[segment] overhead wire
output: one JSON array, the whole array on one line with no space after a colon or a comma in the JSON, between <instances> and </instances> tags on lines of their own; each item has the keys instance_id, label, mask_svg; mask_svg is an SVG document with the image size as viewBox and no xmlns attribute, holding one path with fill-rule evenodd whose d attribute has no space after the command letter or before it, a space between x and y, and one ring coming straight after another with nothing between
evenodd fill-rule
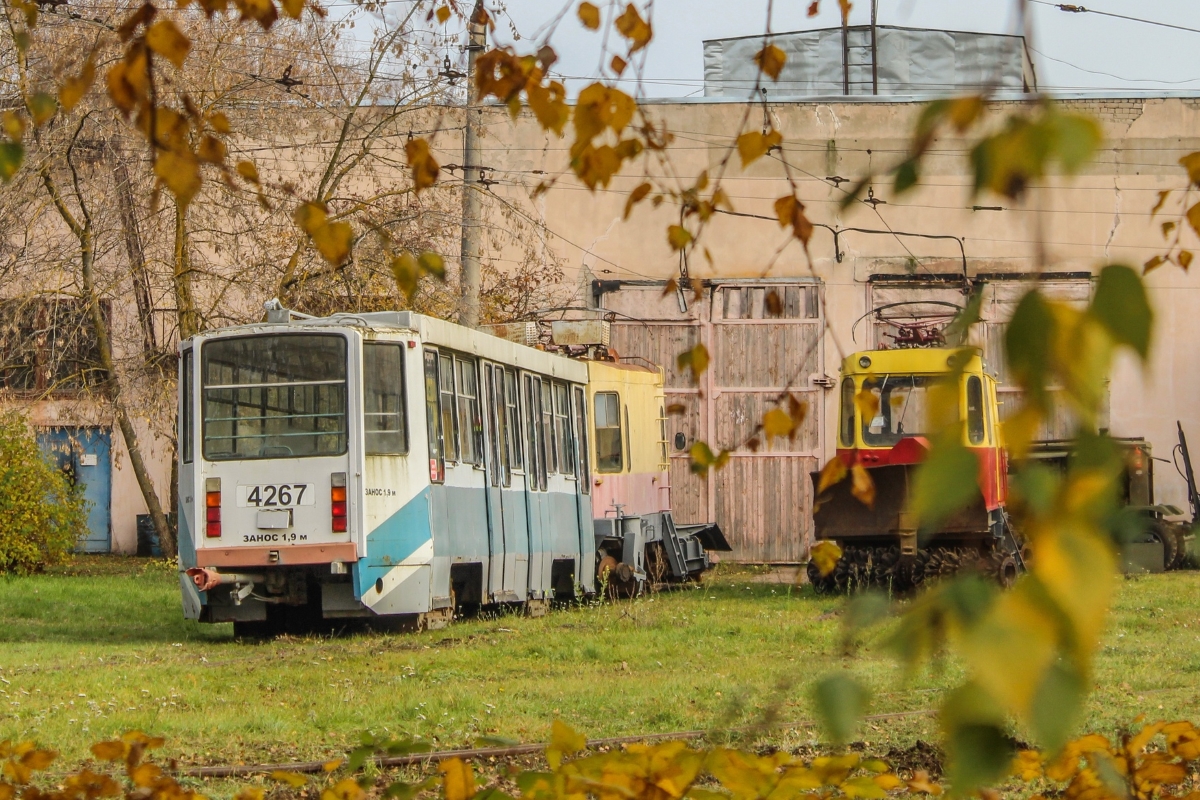
<instances>
[{"instance_id":1,"label":"overhead wire","mask_svg":"<svg viewBox=\"0 0 1200 800\"><path fill-rule=\"evenodd\" d=\"M1080 14L1084 13L1130 21L1159 27L1194 33L1200 33L1200 28L1195 28L1120 14L1102 11L1080 5L1064 3L1057 3L1050 0L1030 0L1040 5L1056 8L1061 11Z\"/></svg>"}]
</instances>

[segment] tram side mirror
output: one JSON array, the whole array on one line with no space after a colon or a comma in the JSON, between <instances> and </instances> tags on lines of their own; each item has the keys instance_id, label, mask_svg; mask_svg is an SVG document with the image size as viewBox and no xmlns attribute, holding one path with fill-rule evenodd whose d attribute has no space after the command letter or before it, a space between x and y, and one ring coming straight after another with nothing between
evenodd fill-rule
<instances>
[{"instance_id":1,"label":"tram side mirror","mask_svg":"<svg viewBox=\"0 0 1200 800\"><path fill-rule=\"evenodd\" d=\"M674 437L674 445L675 449L681 451L686 449L686 436L684 432L677 432Z\"/></svg>"},{"instance_id":2,"label":"tram side mirror","mask_svg":"<svg viewBox=\"0 0 1200 800\"><path fill-rule=\"evenodd\" d=\"M877 415L870 420L869 429L871 433L876 434L882 433L885 427L885 418L881 415Z\"/></svg>"}]
</instances>

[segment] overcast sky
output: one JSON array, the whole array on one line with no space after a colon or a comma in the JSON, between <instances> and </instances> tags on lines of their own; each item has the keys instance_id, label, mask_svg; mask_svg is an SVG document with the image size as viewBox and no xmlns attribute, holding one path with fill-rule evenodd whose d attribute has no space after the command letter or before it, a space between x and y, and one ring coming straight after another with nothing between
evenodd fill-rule
<instances>
[{"instance_id":1,"label":"overcast sky","mask_svg":"<svg viewBox=\"0 0 1200 800\"><path fill-rule=\"evenodd\" d=\"M1068 13L1043 0L1031 0L1038 77L1042 87L1066 91L1094 89L1200 90L1200 33L1086 13ZM653 0L654 40L649 48L644 75L646 95L676 97L702 94L702 42L707 39L760 34L764 28L767 0ZM940 29L1003 33L1015 33L1014 0L879 0L878 23ZM601 34L584 30L576 18L574 4L550 39L561 59L554 67L565 76L585 79L598 75ZM1085 8L1200 30L1200 3L1196 0L1087 0ZM515 26L525 44L566 5L564 0L507 0L498 15L497 42L512 41L508 29ZM776 0L771 29L778 32L837 26L840 19L836 0L822 0L820 14L812 19L805 14L810 0ZM869 23L870 2L855 0L851 24ZM489 8L498 8L499 0L485 0Z\"/></svg>"}]
</instances>

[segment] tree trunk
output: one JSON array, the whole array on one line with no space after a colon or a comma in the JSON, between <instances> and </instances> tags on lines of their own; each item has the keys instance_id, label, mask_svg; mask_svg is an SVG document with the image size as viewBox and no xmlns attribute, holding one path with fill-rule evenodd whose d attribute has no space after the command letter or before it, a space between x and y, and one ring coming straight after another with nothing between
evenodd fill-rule
<instances>
[{"instance_id":1,"label":"tree trunk","mask_svg":"<svg viewBox=\"0 0 1200 800\"><path fill-rule=\"evenodd\" d=\"M105 373L108 392L115 414L117 423L125 442L131 464L165 554L173 557L176 553L176 542L160 503L141 452L137 435L124 402L120 380L116 370L109 328L95 284L94 266L95 248L91 216L80 194L78 178L68 152L67 162L75 177L76 199L80 205L83 221L79 221L68 207L47 165L41 168L42 181L59 214L78 240L81 260L81 292L87 306L98 349L101 367Z\"/></svg>"},{"instance_id":2,"label":"tree trunk","mask_svg":"<svg viewBox=\"0 0 1200 800\"><path fill-rule=\"evenodd\" d=\"M194 301L190 264L186 218L187 207L176 200L173 285L175 291L179 337L181 341L191 337L199 332L199 320Z\"/></svg>"}]
</instances>

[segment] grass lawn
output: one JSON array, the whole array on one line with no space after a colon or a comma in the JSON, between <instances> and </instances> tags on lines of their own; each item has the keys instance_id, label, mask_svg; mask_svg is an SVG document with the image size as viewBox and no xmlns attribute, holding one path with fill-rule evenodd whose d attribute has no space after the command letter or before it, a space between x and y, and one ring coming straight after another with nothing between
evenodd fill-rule
<instances>
[{"instance_id":1,"label":"grass lawn","mask_svg":"<svg viewBox=\"0 0 1200 800\"><path fill-rule=\"evenodd\" d=\"M92 743L134 728L169 737L164 755L188 763L252 763L326 758L344 751L364 731L428 739L441 748L472 745L483 736L542 742L555 716L594 737L739 725L755 721L771 706L784 721L811 720L807 684L831 669L850 668L873 687L875 713L934 708L941 689L959 677L954 665L906 683L888 655L868 646L850 659L839 654L839 600L814 596L809 590L755 581L754 570L722 568L700 589L659 594L631 602L558 610L539 620L509 615L463 621L446 630L419 634L365 633L333 638L288 638L259 643L235 642L230 625L203 626L182 620L176 575L167 567L143 559L84 558L71 568L40 576L0 578L0 740L33 738L63 751L62 766L78 764ZM1151 718L1200 717L1200 572L1183 572L1124 580L1098 663L1097 688L1089 700L1087 727L1107 733L1144 711ZM932 717L912 716L868 725L861 734L875 753L937 736ZM767 736L780 746L814 743L819 733L809 724Z\"/></svg>"}]
</instances>

